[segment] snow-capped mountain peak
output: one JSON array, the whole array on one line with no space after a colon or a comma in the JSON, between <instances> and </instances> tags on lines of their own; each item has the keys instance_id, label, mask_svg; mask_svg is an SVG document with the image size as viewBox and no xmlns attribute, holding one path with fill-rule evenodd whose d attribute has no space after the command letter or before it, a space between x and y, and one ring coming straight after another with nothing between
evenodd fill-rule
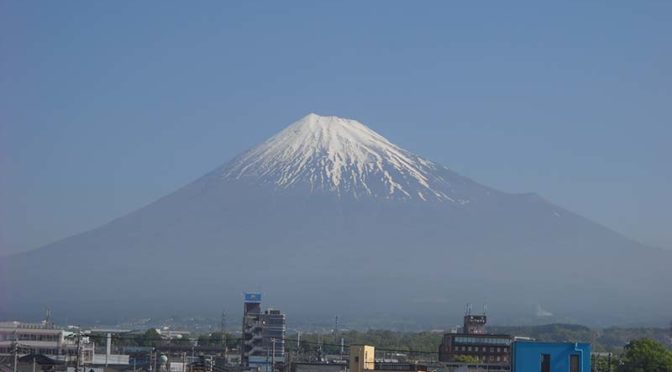
<instances>
[{"instance_id":1,"label":"snow-capped mountain peak","mask_svg":"<svg viewBox=\"0 0 672 372\"><path fill-rule=\"evenodd\" d=\"M222 176L227 179L255 178L283 189L306 186L312 191L336 192L340 197L348 195L358 198L366 196L395 199L411 199L467 202L449 195L450 183L442 176L437 173L438 166L393 144L385 138L358 121L332 116L322 116L311 113L278 133L260 145L239 156L222 170Z\"/></svg>"}]
</instances>

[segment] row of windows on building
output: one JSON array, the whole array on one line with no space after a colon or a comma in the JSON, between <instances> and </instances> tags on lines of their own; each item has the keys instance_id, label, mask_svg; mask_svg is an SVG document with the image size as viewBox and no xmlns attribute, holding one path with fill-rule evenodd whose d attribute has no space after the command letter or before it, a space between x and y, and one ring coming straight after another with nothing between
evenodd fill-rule
<instances>
[{"instance_id":1,"label":"row of windows on building","mask_svg":"<svg viewBox=\"0 0 672 372\"><path fill-rule=\"evenodd\" d=\"M456 346L454 351L461 351L488 352L488 348L490 353L508 353L508 349L504 347L490 347L468 346Z\"/></svg>"},{"instance_id":2,"label":"row of windows on building","mask_svg":"<svg viewBox=\"0 0 672 372\"><path fill-rule=\"evenodd\" d=\"M58 349L42 348L31 349L21 348L19 350L19 354L24 354L33 353L49 355L59 355L60 353ZM13 354L14 350L13 347L9 348L4 348L0 348L0 355L6 355Z\"/></svg>"},{"instance_id":3,"label":"row of windows on building","mask_svg":"<svg viewBox=\"0 0 672 372\"><path fill-rule=\"evenodd\" d=\"M474 356L478 361L482 363L486 363L491 362L489 363L498 362L508 362L508 356L498 356L492 355L484 356L480 355L482 356Z\"/></svg>"},{"instance_id":4,"label":"row of windows on building","mask_svg":"<svg viewBox=\"0 0 672 372\"><path fill-rule=\"evenodd\" d=\"M455 343L466 344L484 344L503 345L507 346L511 344L511 340L506 338L482 337L463 337L459 336L455 338Z\"/></svg>"},{"instance_id":5,"label":"row of windows on building","mask_svg":"<svg viewBox=\"0 0 672 372\"><path fill-rule=\"evenodd\" d=\"M0 341L13 341L16 339L20 341L45 341L56 342L60 341L60 335L55 335L33 334L5 334L0 336Z\"/></svg>"}]
</instances>

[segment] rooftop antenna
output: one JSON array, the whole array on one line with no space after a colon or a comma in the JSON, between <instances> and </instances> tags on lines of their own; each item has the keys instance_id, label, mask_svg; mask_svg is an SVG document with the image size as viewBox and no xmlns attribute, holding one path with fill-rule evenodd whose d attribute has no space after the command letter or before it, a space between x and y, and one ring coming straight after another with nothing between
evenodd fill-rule
<instances>
[{"instance_id":1,"label":"rooftop antenna","mask_svg":"<svg viewBox=\"0 0 672 372\"><path fill-rule=\"evenodd\" d=\"M335 320L333 332L335 334L337 334L339 329L338 326L339 317L337 316L335 316Z\"/></svg>"},{"instance_id":2,"label":"rooftop antenna","mask_svg":"<svg viewBox=\"0 0 672 372\"><path fill-rule=\"evenodd\" d=\"M472 310L472 306L471 303L467 303L465 311L465 315L471 315Z\"/></svg>"},{"instance_id":3,"label":"rooftop antenna","mask_svg":"<svg viewBox=\"0 0 672 372\"><path fill-rule=\"evenodd\" d=\"M220 320L220 324L221 340L223 344L224 354L225 359L226 359L228 352L228 337L226 333L226 312L223 308Z\"/></svg>"},{"instance_id":4,"label":"rooftop antenna","mask_svg":"<svg viewBox=\"0 0 672 372\"><path fill-rule=\"evenodd\" d=\"M483 315L487 315L487 304L484 304L483 307Z\"/></svg>"},{"instance_id":5,"label":"rooftop antenna","mask_svg":"<svg viewBox=\"0 0 672 372\"><path fill-rule=\"evenodd\" d=\"M48 326L49 325L51 324L51 311L49 307L46 307L45 310L45 315L44 324Z\"/></svg>"},{"instance_id":6,"label":"rooftop antenna","mask_svg":"<svg viewBox=\"0 0 672 372\"><path fill-rule=\"evenodd\" d=\"M220 331L222 334L222 336L225 332L226 328L226 313L225 309L223 310L222 311L220 321Z\"/></svg>"}]
</instances>

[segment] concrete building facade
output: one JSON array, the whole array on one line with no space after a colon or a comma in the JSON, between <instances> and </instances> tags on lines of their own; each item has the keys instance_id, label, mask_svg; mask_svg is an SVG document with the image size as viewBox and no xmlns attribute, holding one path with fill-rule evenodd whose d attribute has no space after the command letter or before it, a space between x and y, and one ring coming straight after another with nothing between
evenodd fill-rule
<instances>
[{"instance_id":1,"label":"concrete building facade","mask_svg":"<svg viewBox=\"0 0 672 372\"><path fill-rule=\"evenodd\" d=\"M373 346L365 345L352 345L350 348L350 357L349 362L350 372L362 372L375 369L375 349Z\"/></svg>"},{"instance_id":2,"label":"concrete building facade","mask_svg":"<svg viewBox=\"0 0 672 372\"><path fill-rule=\"evenodd\" d=\"M512 371L517 372L539 371L542 372L591 372L591 345L587 343L558 343L526 341L517 341L513 344L512 357L513 355Z\"/></svg>"},{"instance_id":3,"label":"concrete building facade","mask_svg":"<svg viewBox=\"0 0 672 372\"><path fill-rule=\"evenodd\" d=\"M15 344L20 355L31 354L29 353L42 354L51 356L64 355L76 352L77 345L74 339L66 338L73 333L56 327L47 323L2 322L0 325L0 355L9 355L13 353Z\"/></svg>"},{"instance_id":4,"label":"concrete building facade","mask_svg":"<svg viewBox=\"0 0 672 372\"><path fill-rule=\"evenodd\" d=\"M488 334L486 330L487 316L484 314L472 315L469 310L464 317L464 321L462 332L456 333L445 333L439 348L439 360L442 362L455 362L462 357L470 357L478 361L479 364L486 365L493 369L500 369L505 370L509 369L511 358L510 354L513 337L509 335L497 334Z\"/></svg>"},{"instance_id":5,"label":"concrete building facade","mask_svg":"<svg viewBox=\"0 0 672 372\"><path fill-rule=\"evenodd\" d=\"M241 353L241 364L245 367L256 368L262 371L272 371L275 364L285 361L286 315L276 309L268 309L262 313L261 308L261 293L245 293L244 308Z\"/></svg>"},{"instance_id":6,"label":"concrete building facade","mask_svg":"<svg viewBox=\"0 0 672 372\"><path fill-rule=\"evenodd\" d=\"M250 360L266 356L263 346L263 340L261 316L261 293L245 293L244 304L244 309L242 327L241 361L243 366L250 366Z\"/></svg>"}]
</instances>

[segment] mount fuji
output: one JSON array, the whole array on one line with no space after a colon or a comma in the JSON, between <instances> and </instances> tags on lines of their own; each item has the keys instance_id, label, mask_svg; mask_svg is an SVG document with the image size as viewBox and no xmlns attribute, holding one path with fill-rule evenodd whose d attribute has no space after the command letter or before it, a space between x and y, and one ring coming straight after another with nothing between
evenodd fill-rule
<instances>
[{"instance_id":1,"label":"mount fuji","mask_svg":"<svg viewBox=\"0 0 672 372\"><path fill-rule=\"evenodd\" d=\"M0 315L4 317L36 317L46 305L75 319L118 320L133 317L178 314L216 314L221 308L239 306L243 290L264 291L268 302L290 313L290 319L332 319L336 315L370 325L394 319L424 327L445 326L468 302L486 303L501 322L534 322L542 305L557 321L579 321L594 324L650 323L666 320L672 307L672 253L640 244L532 194L509 194L489 188L399 147L355 120L309 114L259 145L190 184L138 210L98 228L25 253L2 258Z\"/></svg>"}]
</instances>

